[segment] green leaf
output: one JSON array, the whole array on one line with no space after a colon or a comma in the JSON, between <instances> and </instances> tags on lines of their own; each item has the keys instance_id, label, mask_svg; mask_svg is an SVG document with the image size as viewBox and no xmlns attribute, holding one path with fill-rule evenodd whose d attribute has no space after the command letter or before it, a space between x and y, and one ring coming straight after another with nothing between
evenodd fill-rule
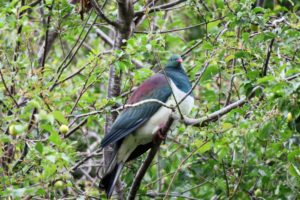
<instances>
[{"instance_id":1,"label":"green leaf","mask_svg":"<svg viewBox=\"0 0 300 200\"><path fill-rule=\"evenodd\" d=\"M35 146L35 149L41 154L43 154L43 144L41 142L37 142Z\"/></svg>"},{"instance_id":2,"label":"green leaf","mask_svg":"<svg viewBox=\"0 0 300 200\"><path fill-rule=\"evenodd\" d=\"M274 76L270 75L266 76L262 78L259 78L257 81L257 83L262 84L260 83L271 82L275 80Z\"/></svg>"},{"instance_id":3,"label":"green leaf","mask_svg":"<svg viewBox=\"0 0 300 200\"><path fill-rule=\"evenodd\" d=\"M21 12L26 10L32 7L27 5L26 6L22 6L19 11L20 14Z\"/></svg>"},{"instance_id":4,"label":"green leaf","mask_svg":"<svg viewBox=\"0 0 300 200\"><path fill-rule=\"evenodd\" d=\"M294 164L290 164L289 169L289 171L291 175L296 177L299 178L300 178L300 171Z\"/></svg>"},{"instance_id":5,"label":"green leaf","mask_svg":"<svg viewBox=\"0 0 300 200\"><path fill-rule=\"evenodd\" d=\"M201 146L197 151L202 154L211 149L212 147L212 142L206 142L206 143L202 145L201 143L200 147Z\"/></svg>"},{"instance_id":6,"label":"green leaf","mask_svg":"<svg viewBox=\"0 0 300 200\"><path fill-rule=\"evenodd\" d=\"M234 55L230 55L225 58L225 62L228 62L235 58L235 56Z\"/></svg>"},{"instance_id":7,"label":"green leaf","mask_svg":"<svg viewBox=\"0 0 300 200\"><path fill-rule=\"evenodd\" d=\"M59 135L56 131L53 131L49 137L49 141L50 141L55 144L59 146L60 144L61 146L62 141Z\"/></svg>"},{"instance_id":8,"label":"green leaf","mask_svg":"<svg viewBox=\"0 0 300 200\"><path fill-rule=\"evenodd\" d=\"M54 117L54 118L63 124L68 124L68 122L62 113L63 112L58 111L54 111L51 113Z\"/></svg>"}]
</instances>

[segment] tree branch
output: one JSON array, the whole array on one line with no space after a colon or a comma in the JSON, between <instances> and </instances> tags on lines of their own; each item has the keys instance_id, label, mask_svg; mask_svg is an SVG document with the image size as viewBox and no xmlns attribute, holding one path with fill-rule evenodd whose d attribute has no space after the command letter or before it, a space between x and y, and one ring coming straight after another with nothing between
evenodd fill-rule
<instances>
[{"instance_id":1,"label":"tree branch","mask_svg":"<svg viewBox=\"0 0 300 200\"><path fill-rule=\"evenodd\" d=\"M150 9L147 9L147 8L140 11L138 11L134 13L136 15L134 16L139 16L144 14L147 13L151 13L156 11L160 11L165 9L170 8L174 6L187 1L188 0L179 0L175 1L168 3L162 5L156 6Z\"/></svg>"},{"instance_id":2,"label":"tree branch","mask_svg":"<svg viewBox=\"0 0 300 200\"><path fill-rule=\"evenodd\" d=\"M46 29L45 34L45 40L43 52L41 59L40 61L39 59L39 66L41 69L41 73L43 77L44 72L44 68L47 52L48 48L48 44L49 30L52 13L52 11L54 4L54 0L52 0L51 6L49 7L49 11L47 19L47 21L45 29ZM53 40L54 42L54 39Z\"/></svg>"},{"instance_id":3,"label":"tree branch","mask_svg":"<svg viewBox=\"0 0 300 200\"><path fill-rule=\"evenodd\" d=\"M141 166L138 171L134 179L134 181L132 185L131 186L127 200L134 200L142 180L154 157L155 157L156 153L158 150L162 141L163 140L159 140L157 143L153 143L151 148L148 154L146 159ZM174 120L170 117L167 122L166 125L161 132L162 136L166 137L167 133L169 130Z\"/></svg>"},{"instance_id":4,"label":"tree branch","mask_svg":"<svg viewBox=\"0 0 300 200\"><path fill-rule=\"evenodd\" d=\"M268 47L266 60L265 61L263 68L262 76L266 76L267 74L268 66L271 55L272 49L273 43L274 45L275 38L271 39L271 41Z\"/></svg>"},{"instance_id":5,"label":"tree branch","mask_svg":"<svg viewBox=\"0 0 300 200\"><path fill-rule=\"evenodd\" d=\"M226 17L222 17L217 19L216 19L206 22L205 22L198 24L194 25L181 28L174 29L162 31L151 32L152 34L163 34L175 32L186 30L198 27L204 25L208 24L209 23L217 21L225 18ZM146 31L135 31L135 33L142 34L149 34L150 32Z\"/></svg>"},{"instance_id":6,"label":"tree branch","mask_svg":"<svg viewBox=\"0 0 300 200\"><path fill-rule=\"evenodd\" d=\"M92 0L90 0L90 1L98 16L108 23L109 24L113 26L118 27L118 23L115 22L110 20L110 19L106 17L102 10L97 2L98 1ZM104 7L105 3L104 3L102 7Z\"/></svg>"},{"instance_id":7,"label":"tree branch","mask_svg":"<svg viewBox=\"0 0 300 200\"><path fill-rule=\"evenodd\" d=\"M248 100L254 97L255 92L259 90L263 91L263 89L261 86L257 86L254 88L253 89L248 97L245 97L219 110L212 113L207 116L200 118L196 119L185 117L183 118L185 119L180 120L180 116L179 116L174 113L172 113L172 117L175 119L179 120L185 124L188 125L196 126L200 127L205 126L210 122L216 121L218 119L222 116L226 114L232 110L243 105L248 102Z\"/></svg>"},{"instance_id":8,"label":"tree branch","mask_svg":"<svg viewBox=\"0 0 300 200\"><path fill-rule=\"evenodd\" d=\"M10 96L17 108L18 106L19 108L19 105L14 97L11 93L11 92L7 86L3 75L1 69L0 70L0 74L3 85L8 94L9 98Z\"/></svg>"},{"instance_id":9,"label":"tree branch","mask_svg":"<svg viewBox=\"0 0 300 200\"><path fill-rule=\"evenodd\" d=\"M290 81L295 79L299 77L300 77L300 73L296 73L298 74L295 74L284 79L287 81Z\"/></svg>"}]
</instances>

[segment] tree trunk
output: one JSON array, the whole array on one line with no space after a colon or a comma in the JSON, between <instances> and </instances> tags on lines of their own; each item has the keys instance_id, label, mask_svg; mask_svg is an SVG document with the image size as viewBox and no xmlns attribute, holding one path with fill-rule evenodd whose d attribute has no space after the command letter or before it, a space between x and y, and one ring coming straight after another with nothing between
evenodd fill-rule
<instances>
[{"instance_id":1,"label":"tree trunk","mask_svg":"<svg viewBox=\"0 0 300 200\"><path fill-rule=\"evenodd\" d=\"M118 13L117 24L119 24L115 27L116 37L114 43L114 49L124 49L126 45L128 39L131 35L133 31L134 27L133 19L134 15L132 0L118 0ZM113 63L110 67L109 76L109 81L107 94L108 98L111 98L119 96L121 91L121 80L122 72L116 74L116 67ZM112 113L112 115L107 115L106 117L105 134L108 134L112 123L117 117L117 113ZM112 158L112 147L104 148L104 164L106 168L108 166ZM119 199L125 199L125 197L122 186L121 181L120 183L119 179L116 185L116 190L118 194Z\"/></svg>"}]
</instances>

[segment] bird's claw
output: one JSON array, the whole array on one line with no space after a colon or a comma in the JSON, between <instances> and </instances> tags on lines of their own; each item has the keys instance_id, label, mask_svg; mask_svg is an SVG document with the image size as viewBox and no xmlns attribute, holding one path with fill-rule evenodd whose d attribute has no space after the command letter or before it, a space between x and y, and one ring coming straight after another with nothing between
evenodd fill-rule
<instances>
[{"instance_id":1,"label":"bird's claw","mask_svg":"<svg viewBox=\"0 0 300 200\"><path fill-rule=\"evenodd\" d=\"M156 145L159 141L164 141L165 143L166 137L162 132L162 129L159 129L156 133L153 138L153 141Z\"/></svg>"}]
</instances>

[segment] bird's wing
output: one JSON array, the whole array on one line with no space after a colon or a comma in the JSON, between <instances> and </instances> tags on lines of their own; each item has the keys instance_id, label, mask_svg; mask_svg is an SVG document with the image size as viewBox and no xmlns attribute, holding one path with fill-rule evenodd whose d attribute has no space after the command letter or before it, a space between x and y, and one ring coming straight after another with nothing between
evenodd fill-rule
<instances>
[{"instance_id":1,"label":"bird's wing","mask_svg":"<svg viewBox=\"0 0 300 200\"><path fill-rule=\"evenodd\" d=\"M112 143L114 143L125 137L141 126L150 119L155 112L161 107L161 104L154 102L149 102L135 107L129 108L125 110L121 113L113 124L111 129L109 133L104 137L101 143L101 146L104 147ZM163 74L156 74L147 80L141 85L136 89L129 99L127 103L129 104L133 104L143 100L150 99L156 99L166 103L172 92L170 87L166 78Z\"/></svg>"}]
</instances>

